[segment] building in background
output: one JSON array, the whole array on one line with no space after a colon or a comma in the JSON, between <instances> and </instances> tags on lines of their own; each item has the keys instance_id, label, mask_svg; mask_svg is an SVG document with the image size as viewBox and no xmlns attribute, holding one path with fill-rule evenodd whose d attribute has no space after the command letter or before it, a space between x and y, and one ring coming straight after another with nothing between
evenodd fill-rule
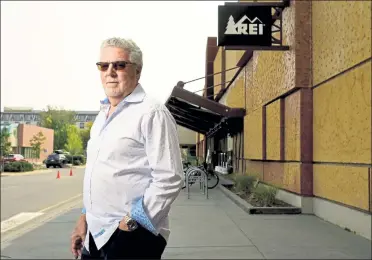
<instances>
[{"instance_id":1,"label":"building in background","mask_svg":"<svg viewBox=\"0 0 372 260\"><path fill-rule=\"evenodd\" d=\"M372 187L372 151L371 30L371 1L290 1L290 5L278 8L281 12L272 16L275 21L282 21L280 38L284 47L274 50L260 49L233 50L217 45L217 38L211 37L207 40L206 74L221 73L206 77L204 96L198 96L179 87L175 87L167 104L179 124L197 132L197 155L205 156L207 148L223 156L217 156L217 165L225 166L225 154L232 155L234 171L247 175L255 175L264 183L280 188L278 199L302 208L302 212L312 214L371 239ZM208 116L199 121L195 116L201 117L208 111ZM228 123L233 118L237 119L236 123ZM235 114L229 113L235 109Z\"/></svg>"},{"instance_id":2,"label":"building in background","mask_svg":"<svg viewBox=\"0 0 372 260\"><path fill-rule=\"evenodd\" d=\"M20 124L40 125L40 113L43 111L37 110L33 110L32 108L10 107L4 107L4 112L1 112L1 125ZM98 111L75 111L76 115L75 118L76 122L76 126L81 129L85 128L85 123L89 122L93 122L98 114Z\"/></svg>"},{"instance_id":3,"label":"building in background","mask_svg":"<svg viewBox=\"0 0 372 260\"><path fill-rule=\"evenodd\" d=\"M12 124L5 125L1 125L1 129L6 128L10 136L8 140L10 143L12 148L17 147L18 145L18 124L16 124L12 123Z\"/></svg>"},{"instance_id":4,"label":"building in background","mask_svg":"<svg viewBox=\"0 0 372 260\"><path fill-rule=\"evenodd\" d=\"M33 110L32 108L22 107L4 107L4 112L1 112L1 126L9 129L12 135L11 136L12 147L14 147L13 151L23 155L23 151L29 155L29 149L25 147L25 149L17 149L18 136L17 133L19 125L26 125L21 127L21 129L27 129L23 132L27 135L31 132L34 132L30 129L38 129L36 128L30 128L27 126L40 126L40 110ZM184 154L188 156L195 156L196 143L195 140L195 132L181 126L178 129L178 134L181 148ZM98 114L98 111L76 111L76 126L81 129L85 128L87 122L93 122ZM28 136L25 140L23 136L20 140L22 144L26 144ZM51 154L53 146L51 149L47 149Z\"/></svg>"},{"instance_id":5,"label":"building in background","mask_svg":"<svg viewBox=\"0 0 372 260\"><path fill-rule=\"evenodd\" d=\"M25 159L31 162L41 162L48 157L47 156L53 152L54 138L54 130L37 126L38 125L22 124L8 124L10 125L1 126L1 128L7 128L10 135L9 141L10 141L12 149L12 153L17 154L23 155ZM38 156L35 155L29 141L40 132L41 132L45 138L44 142L41 146L40 155Z\"/></svg>"},{"instance_id":6,"label":"building in background","mask_svg":"<svg viewBox=\"0 0 372 260\"><path fill-rule=\"evenodd\" d=\"M177 126L179 141L183 159L186 160L191 157L196 157L196 143L195 138L196 132L193 131L181 126Z\"/></svg>"}]
</instances>

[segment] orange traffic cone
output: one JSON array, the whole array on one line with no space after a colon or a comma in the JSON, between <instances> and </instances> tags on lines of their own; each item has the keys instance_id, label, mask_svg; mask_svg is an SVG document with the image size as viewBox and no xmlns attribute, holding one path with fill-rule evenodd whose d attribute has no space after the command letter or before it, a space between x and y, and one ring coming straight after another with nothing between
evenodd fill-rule
<instances>
[{"instance_id":1,"label":"orange traffic cone","mask_svg":"<svg viewBox=\"0 0 372 260\"><path fill-rule=\"evenodd\" d=\"M70 171L70 176L73 176L73 173L71 168Z\"/></svg>"},{"instance_id":2,"label":"orange traffic cone","mask_svg":"<svg viewBox=\"0 0 372 260\"><path fill-rule=\"evenodd\" d=\"M60 179L60 172L58 171L56 179Z\"/></svg>"}]
</instances>

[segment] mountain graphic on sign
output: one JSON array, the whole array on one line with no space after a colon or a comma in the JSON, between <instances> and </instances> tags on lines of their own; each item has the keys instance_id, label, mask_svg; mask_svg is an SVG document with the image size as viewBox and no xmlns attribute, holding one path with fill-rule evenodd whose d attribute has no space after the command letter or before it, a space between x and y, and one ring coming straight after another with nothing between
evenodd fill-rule
<instances>
[{"instance_id":1,"label":"mountain graphic on sign","mask_svg":"<svg viewBox=\"0 0 372 260\"><path fill-rule=\"evenodd\" d=\"M263 22L257 17L256 16L253 20L249 20L251 19L245 15L239 20L238 24L240 24L244 22L246 21L244 20L248 20L250 23L254 23L258 20L262 25Z\"/></svg>"},{"instance_id":2,"label":"mountain graphic on sign","mask_svg":"<svg viewBox=\"0 0 372 260\"><path fill-rule=\"evenodd\" d=\"M251 20L250 18L245 15L236 23L235 24L234 17L231 15L230 14L229 20L227 24L225 34L235 35L238 34L238 30L237 29L247 20L251 23L256 23L258 20L262 25L262 21L257 17Z\"/></svg>"}]
</instances>

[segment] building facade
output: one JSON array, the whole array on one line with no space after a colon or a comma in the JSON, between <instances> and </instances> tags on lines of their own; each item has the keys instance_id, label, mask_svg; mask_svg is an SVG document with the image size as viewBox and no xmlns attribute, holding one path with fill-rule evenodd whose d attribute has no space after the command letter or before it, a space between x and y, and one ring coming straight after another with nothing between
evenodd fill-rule
<instances>
[{"instance_id":1,"label":"building facade","mask_svg":"<svg viewBox=\"0 0 372 260\"><path fill-rule=\"evenodd\" d=\"M372 147L371 34L371 1L290 1L290 5L281 12L282 26L281 36L284 45L290 46L287 50L230 50L217 46L217 39L213 37L208 38L206 58L206 75L221 72L211 77L206 77L205 87L215 86L204 91L205 103L214 101L228 109L244 109L243 124L240 130L219 133L211 130L217 125L209 125L206 130L198 129L197 142L197 155L204 158L207 149L232 156L234 171L243 174L256 176L264 183L280 188L279 199L302 208L302 212L312 214L371 239L372 185ZM218 160L218 165L224 165L225 156ZM177 96L178 89L171 94ZM173 111L174 116L178 116L177 111Z\"/></svg>"},{"instance_id":2,"label":"building facade","mask_svg":"<svg viewBox=\"0 0 372 260\"><path fill-rule=\"evenodd\" d=\"M12 149L12 153L17 154L23 155L26 160L30 162L41 162L48 157L47 156L53 152L54 138L54 130L37 126L38 125L24 124L10 124L6 126L1 125L1 128L7 128L10 135L9 141L11 144ZM33 151L30 141L32 138L40 132L45 139L42 143L39 156L36 156Z\"/></svg>"},{"instance_id":3,"label":"building facade","mask_svg":"<svg viewBox=\"0 0 372 260\"><path fill-rule=\"evenodd\" d=\"M20 124L40 126L40 115L41 111L30 108L13 108L5 107L3 112L1 112L1 126L7 126L12 129L16 128ZM182 148L187 150L187 153L195 154L196 145L195 138L195 132L179 125L178 130L178 134L181 147ZM81 129L85 128L87 122L93 122L98 114L98 111L75 111L76 115L75 118L76 122L76 126ZM11 138L15 139L13 136Z\"/></svg>"},{"instance_id":4,"label":"building facade","mask_svg":"<svg viewBox=\"0 0 372 260\"><path fill-rule=\"evenodd\" d=\"M195 138L196 132L181 126L177 126L177 130L179 139L179 141L181 148L189 149L190 152L191 150L193 154L195 154L196 144Z\"/></svg>"},{"instance_id":5,"label":"building facade","mask_svg":"<svg viewBox=\"0 0 372 260\"><path fill-rule=\"evenodd\" d=\"M43 111L38 110L34 110L31 108L4 108L4 112L1 112L1 125L20 124L40 125L40 113ZM89 122L93 122L98 114L98 111L75 111L76 114L75 119L76 123L75 123L77 127L81 129L85 128L85 123Z\"/></svg>"}]
</instances>

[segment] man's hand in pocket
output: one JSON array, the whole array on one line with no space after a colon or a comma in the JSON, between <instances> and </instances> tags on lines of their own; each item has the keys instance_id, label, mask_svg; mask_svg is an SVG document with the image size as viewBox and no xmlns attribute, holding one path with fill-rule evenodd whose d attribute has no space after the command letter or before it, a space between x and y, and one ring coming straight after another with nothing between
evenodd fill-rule
<instances>
[{"instance_id":1,"label":"man's hand in pocket","mask_svg":"<svg viewBox=\"0 0 372 260\"><path fill-rule=\"evenodd\" d=\"M71 236L71 251L75 257L76 258L81 255L81 254L87 231L87 226L86 219L85 215L82 215L77 222Z\"/></svg>"}]
</instances>

